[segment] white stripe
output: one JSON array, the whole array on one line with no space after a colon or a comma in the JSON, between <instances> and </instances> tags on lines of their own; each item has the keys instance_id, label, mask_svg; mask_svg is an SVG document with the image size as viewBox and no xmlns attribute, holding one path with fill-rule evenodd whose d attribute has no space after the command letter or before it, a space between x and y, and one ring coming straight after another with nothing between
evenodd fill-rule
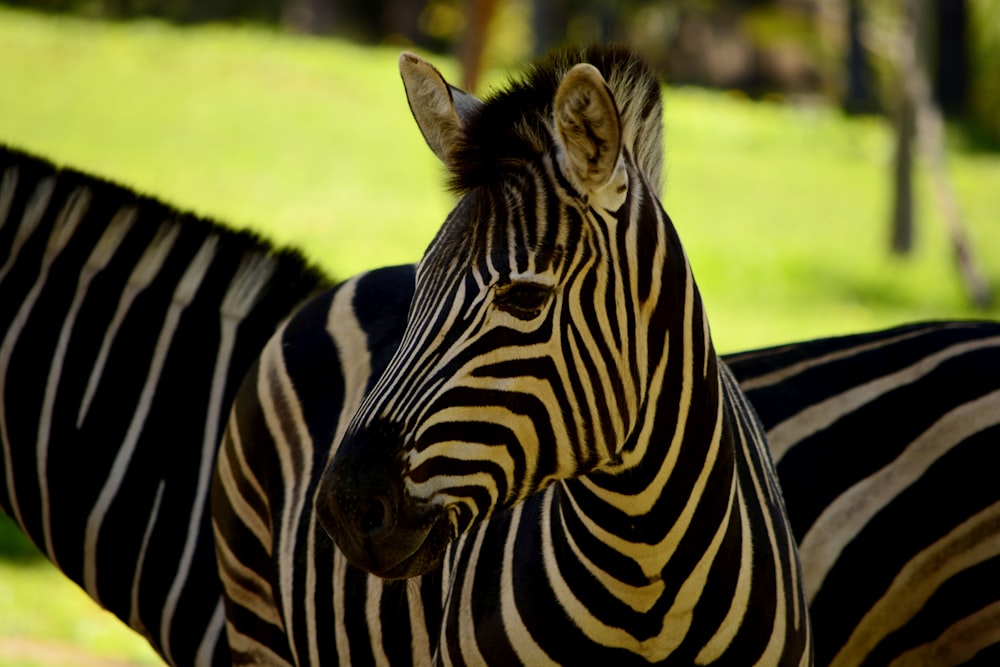
<instances>
[{"instance_id":1,"label":"white stripe","mask_svg":"<svg viewBox=\"0 0 1000 667\"><path fill-rule=\"evenodd\" d=\"M140 437L148 415L171 343L183 311L193 298L213 259L218 238L213 236L205 241L179 282L176 288L152 356L146 378L124 440L116 455L111 469L94 506L88 517L84 539L84 588L95 600L101 602L97 586L97 544L101 527L108 511L119 490Z\"/></svg>"},{"instance_id":2,"label":"white stripe","mask_svg":"<svg viewBox=\"0 0 1000 667\"><path fill-rule=\"evenodd\" d=\"M345 393L337 424L337 430L327 460L327 466L332 459L352 418L362 403L372 370L367 334L360 325L355 315L353 305L358 281L365 276L362 275L343 284L336 293L329 310L326 325L326 329L336 347L343 377Z\"/></svg>"},{"instance_id":3,"label":"white stripe","mask_svg":"<svg viewBox=\"0 0 1000 667\"><path fill-rule=\"evenodd\" d=\"M165 600L160 629L160 640L165 649L165 654L170 662L174 662L169 643L172 624L183 589L187 581L197 545L215 457L218 428L227 373L235 340L237 322L222 318L221 337L209 396L197 484L193 500L184 546L172 584Z\"/></svg>"},{"instance_id":4,"label":"white stripe","mask_svg":"<svg viewBox=\"0 0 1000 667\"><path fill-rule=\"evenodd\" d=\"M383 644L384 639L380 615L383 587L382 580L369 575L366 579L366 586L364 608L365 619L368 632L369 646L372 652L374 664L380 667L387 667L390 663ZM392 630L390 627L390 638Z\"/></svg>"},{"instance_id":5,"label":"white stripe","mask_svg":"<svg viewBox=\"0 0 1000 667\"><path fill-rule=\"evenodd\" d=\"M349 566L348 562L340 550L334 546L332 576L332 597L335 617L342 620L348 612L347 605L348 601L345 596L346 582ZM347 633L345 622L336 622L334 629L336 647L340 667L352 667L350 639ZM313 662L314 666L319 663Z\"/></svg>"},{"instance_id":6,"label":"white stripe","mask_svg":"<svg viewBox=\"0 0 1000 667\"><path fill-rule=\"evenodd\" d=\"M332 459L354 414L361 404L371 373L371 362L366 331L361 328L354 314L353 303L357 285L363 274L344 283L338 290L331 303L326 322L326 329L338 352L345 392L332 445L327 456L327 466ZM334 614L341 617L345 612L344 588L346 584L347 564L339 550L335 548L332 578ZM306 628L311 664L320 664L316 622L316 602L314 596L309 595L305 601L307 624ZM350 665L350 642L342 623L338 623L335 631L336 645L341 665ZM317 578L314 558L306 561L307 590L314 591ZM315 553L316 527L313 521L308 534L310 553ZM315 493L311 501L315 504Z\"/></svg>"},{"instance_id":7,"label":"white stripe","mask_svg":"<svg viewBox=\"0 0 1000 667\"><path fill-rule=\"evenodd\" d=\"M269 499L260 482L255 475L253 470L246 458L242 442L242 436L239 430L240 426L235 412L231 412L227 432L232 442L231 450L237 458L235 462L243 479L247 483L264 507L270 509ZM269 528L260 535L267 533L268 537L266 546L270 549L270 541ZM227 466L232 470L233 462L226 459ZM238 491L234 491L233 496L240 495ZM235 477L233 477L233 488L235 489Z\"/></svg>"},{"instance_id":8,"label":"white stripe","mask_svg":"<svg viewBox=\"0 0 1000 667\"><path fill-rule=\"evenodd\" d=\"M223 401L230 362L235 345L237 328L258 300L262 290L273 275L275 264L266 255L255 253L246 256L235 274L221 305L220 338L210 391L201 451L199 474L184 547L175 577L165 601L160 631L166 657L173 663L173 657L168 641L180 596L187 581L198 540L218 444L219 426L224 408Z\"/></svg>"},{"instance_id":9,"label":"white stripe","mask_svg":"<svg viewBox=\"0 0 1000 667\"><path fill-rule=\"evenodd\" d=\"M859 664L890 634L907 623L923 609L930 597L950 578L977 565L1000 555L1000 540L995 539L1000 532L1000 503L995 503L963 522L946 535L911 558L895 578L889 588L869 610L852 632L851 636L831 662L831 667L841 667Z\"/></svg>"},{"instance_id":10,"label":"white stripe","mask_svg":"<svg viewBox=\"0 0 1000 667\"><path fill-rule=\"evenodd\" d=\"M284 364L281 341L285 327L282 327L269 342L261 356L257 387L261 409L279 461L281 478L284 483L284 495L277 543L274 555L277 562L280 603L290 648L296 663L299 662L293 624L295 603L294 592L295 571L298 565L296 558L296 535L305 505L304 482L310 478L312 470L313 445L292 381ZM303 467L298 468L292 455L294 450ZM291 431L292 443L288 439L286 429ZM282 416L276 406L281 406Z\"/></svg>"},{"instance_id":11,"label":"white stripe","mask_svg":"<svg viewBox=\"0 0 1000 667\"><path fill-rule=\"evenodd\" d=\"M761 375L744 380L740 385L744 392L774 385L785 381L808 370L822 366L869 351L898 344L903 341L923 336L933 331L938 331L965 324L957 324L922 328L892 337L859 345L802 360L785 367L774 370L770 370ZM742 354L730 355L727 358L733 361L740 361L757 356L753 351ZM777 349L780 350L798 345L792 344Z\"/></svg>"},{"instance_id":12,"label":"white stripe","mask_svg":"<svg viewBox=\"0 0 1000 667\"><path fill-rule=\"evenodd\" d=\"M196 653L194 665L197 667L207 667L213 664L213 659L216 648L223 633L225 628L225 612L224 603L221 597L218 601L208 626Z\"/></svg>"},{"instance_id":13,"label":"white stripe","mask_svg":"<svg viewBox=\"0 0 1000 667\"><path fill-rule=\"evenodd\" d=\"M771 428L766 434L776 465L789 449L809 435L825 429L845 415L854 412L863 405L886 393L917 381L934 371L939 365L951 359L976 350L997 346L1000 342L999 336L956 344L920 359L911 365L863 384L853 386L848 390L812 405Z\"/></svg>"},{"instance_id":14,"label":"white stripe","mask_svg":"<svg viewBox=\"0 0 1000 667\"><path fill-rule=\"evenodd\" d=\"M136 564L136 568L133 574L130 601L129 626L146 636L150 636L147 629L140 616L140 607L139 600L142 575L145 558L153 530L157 520L165 487L165 483L162 479L158 485L153 505L148 518Z\"/></svg>"},{"instance_id":15,"label":"white stripe","mask_svg":"<svg viewBox=\"0 0 1000 667\"><path fill-rule=\"evenodd\" d=\"M946 454L955 446L975 434L1000 422L1000 389L974 400L963 404L940 417L934 424L921 434L893 461L874 474L868 475L827 506L800 543L799 553L803 568L804 587L809 601L813 600L845 546L855 539L860 530L868 525L872 518L904 490L918 480L938 459Z\"/></svg>"},{"instance_id":16,"label":"white stripe","mask_svg":"<svg viewBox=\"0 0 1000 667\"><path fill-rule=\"evenodd\" d=\"M524 623L517 608L514 592L517 587L513 577L514 571L514 551L517 529L522 520L524 503L518 503L513 509L504 548L500 584L500 610L506 636L511 639L511 646L522 664L537 667L557 665L534 639ZM544 510L546 515L556 486L552 486L545 491Z\"/></svg>"},{"instance_id":17,"label":"white stripe","mask_svg":"<svg viewBox=\"0 0 1000 667\"><path fill-rule=\"evenodd\" d=\"M474 583L478 569L476 565L480 559L480 554L484 538L489 531L487 526L481 526L480 530L475 530L471 545L467 539L463 547L462 554L466 556L466 549L472 549L467 554L469 566L464 571L458 610L458 635L460 652L463 665L485 665L489 662L479 649L476 634L477 623L473 617L473 607Z\"/></svg>"},{"instance_id":18,"label":"white stripe","mask_svg":"<svg viewBox=\"0 0 1000 667\"><path fill-rule=\"evenodd\" d=\"M17 165L9 165L4 171L0 183L0 229L2 229L7 223L19 176L19 171Z\"/></svg>"},{"instance_id":19,"label":"white stripe","mask_svg":"<svg viewBox=\"0 0 1000 667\"><path fill-rule=\"evenodd\" d=\"M890 667L925 667L929 665L957 665L970 664L979 652L987 648L1000 644L1000 602L993 602L948 627L940 636L926 643L908 650L890 663Z\"/></svg>"},{"instance_id":20,"label":"white stripe","mask_svg":"<svg viewBox=\"0 0 1000 667\"><path fill-rule=\"evenodd\" d=\"M408 610L411 621L411 643L412 665L432 664L432 657L430 639L427 629L421 590L421 581L418 577L406 581Z\"/></svg>"},{"instance_id":21,"label":"white stripe","mask_svg":"<svg viewBox=\"0 0 1000 667\"><path fill-rule=\"evenodd\" d=\"M48 479L49 444L53 420L54 406L61 380L61 375L69 342L76 320L93 278L107 266L123 238L130 228L134 217L116 215L102 235L84 266L71 304L63 323L50 366L41 407L36 446L37 475L39 486L44 548L54 564L58 567L59 563L53 546Z\"/></svg>"},{"instance_id":22,"label":"white stripe","mask_svg":"<svg viewBox=\"0 0 1000 667\"><path fill-rule=\"evenodd\" d=\"M227 599L234 605L238 606L260 618L264 622L282 628L283 622L274 598L274 592L270 579L246 566L232 550L222 534L217 523L213 521L212 529L215 540L216 556L220 576Z\"/></svg>"},{"instance_id":23,"label":"white stripe","mask_svg":"<svg viewBox=\"0 0 1000 667\"><path fill-rule=\"evenodd\" d=\"M747 502L742 486L739 486L735 503L739 513L741 540L740 563L746 565L739 568L738 574L729 609L716 631L698 653L695 660L695 664L708 664L722 657L738 633L749 606L752 589L752 570L753 547L752 530L747 511ZM734 475L734 483L738 480Z\"/></svg>"},{"instance_id":24,"label":"white stripe","mask_svg":"<svg viewBox=\"0 0 1000 667\"><path fill-rule=\"evenodd\" d=\"M774 584L773 592L764 590L764 596L772 592L776 604L772 617L772 630L767 644L758 664L778 664L784 652L789 636L788 623L788 596L785 585L785 575L789 574L793 579L799 575L794 566L794 552L789 555L790 574L782 571L777 532L776 521L784 530L790 530L781 505L770 503L769 488L772 478L768 476L771 471L765 453L760 450L765 444L756 439L757 431L743 432L744 420L737 420L738 438L756 495L748 498L760 510L767 539L766 546L758 533L749 538L756 540L754 559L758 562L763 561L773 568ZM764 478L758 476L753 464L754 460L759 463ZM756 424L752 416L748 415L747 426L752 429ZM765 546L770 547L770 553L765 552ZM752 567L752 563L744 563L745 566Z\"/></svg>"},{"instance_id":25,"label":"white stripe","mask_svg":"<svg viewBox=\"0 0 1000 667\"><path fill-rule=\"evenodd\" d=\"M221 450L218 455L216 466L216 474L230 507L239 520L257 539L263 549L270 551L272 535L266 517L257 513L245 496L241 493L231 457L227 454L231 452L240 457L239 449L240 445L235 425L231 424L227 433L232 443L231 447ZM241 477L248 479L253 478L249 470L240 469Z\"/></svg>"},{"instance_id":26,"label":"white stripe","mask_svg":"<svg viewBox=\"0 0 1000 667\"><path fill-rule=\"evenodd\" d=\"M0 368L8 370L15 347L48 277L48 273L55 255L45 254L42 259L39 274L13 319L0 344ZM7 263L0 272L0 282L16 259L17 251L36 226L47 208L54 186L54 179L48 178L39 183L25 211ZM12 445L7 424L6 407L8 403L6 393L8 375L5 371L0 377L0 441L3 445L6 482L10 507L13 517L21 527L25 528L16 492L12 456Z\"/></svg>"},{"instance_id":27,"label":"white stripe","mask_svg":"<svg viewBox=\"0 0 1000 667\"><path fill-rule=\"evenodd\" d=\"M366 332L359 325L353 309L353 301L358 281L363 278L363 274L346 282L339 288L332 301L327 315L326 329L338 353L345 392L333 440L327 456L327 466L332 459L354 414L361 404L371 373L371 363ZM335 548L333 567L333 603L336 616L341 616L345 610L343 592L347 570L346 563L339 551ZM315 665L320 663L317 633L315 596L310 595L305 599L306 631L311 663ZM337 650L342 665L350 665L350 644L342 623L338 623L335 632ZM307 591L316 591L317 574L315 560L310 558L305 562ZM310 523L307 537L310 555L315 553L316 533L315 521ZM310 501L310 508L315 505L315 492Z\"/></svg>"},{"instance_id":28,"label":"white stripe","mask_svg":"<svg viewBox=\"0 0 1000 667\"><path fill-rule=\"evenodd\" d=\"M106 329L102 344L91 371L77 417L77 427L80 428L88 412L109 355L110 349L125 318L138 294L145 290L159 272L180 233L180 226L168 222L161 225L147 248L135 266L124 288L114 315L109 325Z\"/></svg>"},{"instance_id":29,"label":"white stripe","mask_svg":"<svg viewBox=\"0 0 1000 667\"><path fill-rule=\"evenodd\" d=\"M21 248L37 227L48 207L55 185L55 180L52 176L38 182L28 202L25 207L6 262L0 269L0 282L2 282L18 258ZM9 169L5 172L3 186L5 196L12 198L17 184L17 168L13 168L14 176L8 179ZM7 206L11 205L8 200Z\"/></svg>"}]
</instances>

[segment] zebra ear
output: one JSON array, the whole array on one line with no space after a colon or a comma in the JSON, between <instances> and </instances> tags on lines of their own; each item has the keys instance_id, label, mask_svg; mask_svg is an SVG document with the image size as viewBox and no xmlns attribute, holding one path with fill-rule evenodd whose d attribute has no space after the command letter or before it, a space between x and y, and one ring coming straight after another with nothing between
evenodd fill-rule
<instances>
[{"instance_id":1,"label":"zebra ear","mask_svg":"<svg viewBox=\"0 0 1000 667\"><path fill-rule=\"evenodd\" d=\"M451 155L461 135L467 118L478 110L483 104L478 98L449 84L435 67L419 56L404 51L399 58L400 71L411 111L425 139L432 150L446 165L450 165Z\"/></svg>"},{"instance_id":2,"label":"zebra ear","mask_svg":"<svg viewBox=\"0 0 1000 667\"><path fill-rule=\"evenodd\" d=\"M553 113L562 170L588 191L596 190L608 183L615 171L621 154L622 132L620 117L613 95L600 72L592 64L580 63L571 68L561 81L555 95Z\"/></svg>"}]
</instances>

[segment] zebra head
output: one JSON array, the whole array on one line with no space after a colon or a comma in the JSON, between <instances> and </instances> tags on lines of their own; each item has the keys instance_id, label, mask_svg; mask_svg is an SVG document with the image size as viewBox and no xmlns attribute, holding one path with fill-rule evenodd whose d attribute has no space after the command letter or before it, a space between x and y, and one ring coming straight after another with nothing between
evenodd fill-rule
<instances>
[{"instance_id":1,"label":"zebra head","mask_svg":"<svg viewBox=\"0 0 1000 667\"><path fill-rule=\"evenodd\" d=\"M429 146L451 171L452 188L462 196L417 267L416 287L401 345L356 415L321 482L315 501L318 518L349 560L371 572L391 578L419 575L439 565L449 542L475 524L556 482L615 465L635 429L650 382L648 327L667 255L666 217L658 203L662 157L660 89L656 77L630 54L618 49L598 48L552 57L485 102L450 86L436 69L415 55L403 54L400 67L411 110Z\"/></svg>"}]
</instances>

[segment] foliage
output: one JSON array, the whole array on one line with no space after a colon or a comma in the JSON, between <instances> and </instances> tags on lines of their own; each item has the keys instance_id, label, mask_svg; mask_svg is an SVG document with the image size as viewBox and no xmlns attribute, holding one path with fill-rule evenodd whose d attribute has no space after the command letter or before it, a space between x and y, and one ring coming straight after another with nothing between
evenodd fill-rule
<instances>
[{"instance_id":1,"label":"foliage","mask_svg":"<svg viewBox=\"0 0 1000 667\"><path fill-rule=\"evenodd\" d=\"M972 79L970 107L972 123L993 146L1000 146L1000 0L970 0L972 16Z\"/></svg>"},{"instance_id":2,"label":"foliage","mask_svg":"<svg viewBox=\"0 0 1000 667\"><path fill-rule=\"evenodd\" d=\"M120 19L142 17L160 18L180 23L195 23L207 21L230 20L276 22L280 13L280 3L273 0L64 0L5 0L5 4L56 13L72 13L83 16Z\"/></svg>"}]
</instances>

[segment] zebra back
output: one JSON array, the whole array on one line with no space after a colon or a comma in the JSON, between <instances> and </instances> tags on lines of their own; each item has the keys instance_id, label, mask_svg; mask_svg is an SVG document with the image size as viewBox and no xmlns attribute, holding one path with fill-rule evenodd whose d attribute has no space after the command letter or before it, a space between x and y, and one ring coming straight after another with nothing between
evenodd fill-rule
<instances>
[{"instance_id":1,"label":"zebra back","mask_svg":"<svg viewBox=\"0 0 1000 667\"><path fill-rule=\"evenodd\" d=\"M302 300L325 282L295 254L278 252L250 233L231 231L113 184L7 148L0 150L0 504L54 563L94 599L142 634L170 664L228 663L229 659L207 502L216 450L236 387L276 326Z\"/></svg>"},{"instance_id":2,"label":"zebra back","mask_svg":"<svg viewBox=\"0 0 1000 667\"><path fill-rule=\"evenodd\" d=\"M888 664L899 658L921 665L994 664L1000 653L1000 537L1000 488L995 479L1000 466L1000 322L927 322L866 334L816 340L728 356L728 361L767 428L803 567L803 579L813 621L817 663L839 665Z\"/></svg>"}]
</instances>

